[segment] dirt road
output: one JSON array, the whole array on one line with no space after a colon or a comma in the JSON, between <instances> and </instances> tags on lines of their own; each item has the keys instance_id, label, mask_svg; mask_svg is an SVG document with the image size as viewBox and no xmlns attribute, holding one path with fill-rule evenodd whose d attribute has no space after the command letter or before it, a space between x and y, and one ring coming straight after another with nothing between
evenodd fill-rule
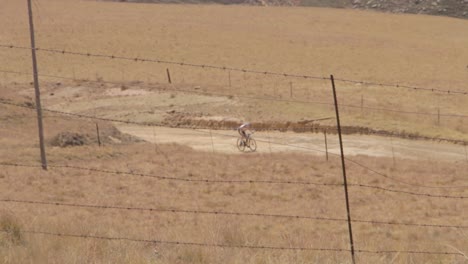
<instances>
[{"instance_id":1,"label":"dirt road","mask_svg":"<svg viewBox=\"0 0 468 264\"><path fill-rule=\"evenodd\" d=\"M216 121L215 117L220 114L224 118L242 115L230 113L239 108L235 101L224 97L214 97L198 95L160 91L150 91L139 89L129 89L111 88L104 90L100 90L102 94L95 94L93 88L71 87L66 91L62 91L63 95L57 92L51 97L45 96L49 108L56 110L88 114L95 114L97 108L101 116L118 119L125 119L140 122L162 122L168 116L167 112L192 113L206 113L199 118L209 118ZM467 151L464 146L447 143L419 140L411 140L379 136L357 135L344 135L344 152L348 156L360 155L421 160L440 160L456 162L468 162ZM176 143L189 146L197 150L241 154L236 145L238 135L236 131L230 130L184 129L179 128L138 126L132 125L114 124L120 131L137 137L149 142L162 143ZM254 135L258 146L256 153L285 152L299 152L325 156L324 134L284 132L259 132ZM327 139L329 155L339 154L338 136L329 134ZM69 96L78 92L85 100L76 99L72 101L63 101L61 96ZM224 109L227 113L218 113ZM31 95L33 90L28 90Z\"/></svg>"},{"instance_id":2,"label":"dirt road","mask_svg":"<svg viewBox=\"0 0 468 264\"><path fill-rule=\"evenodd\" d=\"M464 146L446 143L441 143L429 141L418 141L377 136L344 135L345 156L363 155L381 157L393 157L409 159L440 160L459 162L467 161ZM241 153L236 147L237 131L219 130L189 129L159 127L146 127L127 125L116 125L120 131L137 137L149 142L160 143L176 143L189 146L197 150L230 153ZM254 134L258 146L256 153L284 152L304 152L316 155L325 156L324 134L284 132L258 132ZM327 139L329 155L339 154L339 144L337 135L328 135Z\"/></svg>"}]
</instances>

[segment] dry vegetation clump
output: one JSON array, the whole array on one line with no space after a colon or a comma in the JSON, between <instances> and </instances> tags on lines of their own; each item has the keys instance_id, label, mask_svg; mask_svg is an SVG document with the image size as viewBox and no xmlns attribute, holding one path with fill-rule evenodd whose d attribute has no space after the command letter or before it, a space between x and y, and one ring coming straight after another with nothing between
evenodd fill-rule
<instances>
[{"instance_id":1,"label":"dry vegetation clump","mask_svg":"<svg viewBox=\"0 0 468 264\"><path fill-rule=\"evenodd\" d=\"M99 143L98 140L97 131L94 135L84 134L76 132L72 132L64 131L66 132L61 132L56 135L49 140L51 146L60 147L66 147L81 146L93 144L95 145ZM132 142L137 142L142 140L122 133L113 126L104 126L105 129L100 131L99 135L99 139L101 142L101 144L118 144Z\"/></svg>"},{"instance_id":2,"label":"dry vegetation clump","mask_svg":"<svg viewBox=\"0 0 468 264\"><path fill-rule=\"evenodd\" d=\"M53 146L65 147L72 146L81 146L89 144L90 140L89 135L84 135L79 133L69 132L62 132L58 134L52 139L51 144Z\"/></svg>"},{"instance_id":3,"label":"dry vegetation clump","mask_svg":"<svg viewBox=\"0 0 468 264\"><path fill-rule=\"evenodd\" d=\"M6 247L10 246L19 245L23 242L23 236L21 232L21 228L17 220L12 213L0 212L0 247Z\"/></svg>"}]
</instances>

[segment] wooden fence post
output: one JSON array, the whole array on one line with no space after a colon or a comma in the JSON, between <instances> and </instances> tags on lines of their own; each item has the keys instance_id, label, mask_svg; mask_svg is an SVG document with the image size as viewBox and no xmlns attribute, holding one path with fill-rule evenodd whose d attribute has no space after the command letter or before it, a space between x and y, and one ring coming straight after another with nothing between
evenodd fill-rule
<instances>
[{"instance_id":1,"label":"wooden fence post","mask_svg":"<svg viewBox=\"0 0 468 264\"><path fill-rule=\"evenodd\" d=\"M338 102L336 92L335 84L333 75L331 75L330 78L332 85L334 100L336 116L337 126L339 139L341 156L343 175L345 196L346 202L347 217L348 221L348 227L350 243L351 252L352 260L352 264L356 264L355 258L355 254L353 237L352 230L352 224L349 199L348 188L346 172L345 161L343 146L341 128L340 120L339 115Z\"/></svg>"},{"instance_id":2,"label":"wooden fence post","mask_svg":"<svg viewBox=\"0 0 468 264\"><path fill-rule=\"evenodd\" d=\"M169 84L173 84L172 83L170 72L168 68L166 69L168 81Z\"/></svg>"},{"instance_id":3,"label":"wooden fence post","mask_svg":"<svg viewBox=\"0 0 468 264\"><path fill-rule=\"evenodd\" d=\"M326 158L327 162L329 159L328 154L328 150L327 135L327 130L324 130L323 134L324 133L325 148L326 154Z\"/></svg>"},{"instance_id":4,"label":"wooden fence post","mask_svg":"<svg viewBox=\"0 0 468 264\"><path fill-rule=\"evenodd\" d=\"M47 170L47 160L46 156L44 135L43 128L42 111L40 95L40 91L38 73L37 60L36 55L35 36L31 0L28 0L27 3L28 7L29 23L30 33L32 62L33 70L33 75L35 94L35 104L37 113L37 117L39 140L41 162L43 170Z\"/></svg>"},{"instance_id":5,"label":"wooden fence post","mask_svg":"<svg viewBox=\"0 0 468 264\"><path fill-rule=\"evenodd\" d=\"M100 134L99 129L98 123L97 122L95 123L96 127L96 131L97 135L98 145L101 146Z\"/></svg>"}]
</instances>

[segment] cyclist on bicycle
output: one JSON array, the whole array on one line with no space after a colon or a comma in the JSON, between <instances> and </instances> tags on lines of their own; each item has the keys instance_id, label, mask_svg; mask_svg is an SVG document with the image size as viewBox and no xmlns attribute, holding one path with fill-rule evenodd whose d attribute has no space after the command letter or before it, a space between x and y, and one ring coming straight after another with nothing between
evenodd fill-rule
<instances>
[{"instance_id":1,"label":"cyclist on bicycle","mask_svg":"<svg viewBox=\"0 0 468 264\"><path fill-rule=\"evenodd\" d=\"M245 143L249 137L251 133L247 134L247 131L251 131L250 127L251 125L251 124L247 122L248 123L243 123L242 125L237 128L238 133L239 133L244 141Z\"/></svg>"}]
</instances>

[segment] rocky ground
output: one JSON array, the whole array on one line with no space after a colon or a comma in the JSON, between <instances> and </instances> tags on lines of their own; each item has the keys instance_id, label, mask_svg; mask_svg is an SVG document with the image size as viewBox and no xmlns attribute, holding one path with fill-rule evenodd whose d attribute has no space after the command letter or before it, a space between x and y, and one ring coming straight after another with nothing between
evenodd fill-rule
<instances>
[{"instance_id":1,"label":"rocky ground","mask_svg":"<svg viewBox=\"0 0 468 264\"><path fill-rule=\"evenodd\" d=\"M159 3L207 3L230 4L243 4L269 6L307 6L322 7L347 8L373 10L384 12L420 14L444 16L463 18L468 19L468 0L111 0L109 1L130 2Z\"/></svg>"},{"instance_id":2,"label":"rocky ground","mask_svg":"<svg viewBox=\"0 0 468 264\"><path fill-rule=\"evenodd\" d=\"M412 1L404 0L352 0L351 3L352 8L363 9L372 9L387 12L420 14L435 15L455 17L464 18L468 18L468 0L410 0ZM348 8L348 5L344 6Z\"/></svg>"}]
</instances>

